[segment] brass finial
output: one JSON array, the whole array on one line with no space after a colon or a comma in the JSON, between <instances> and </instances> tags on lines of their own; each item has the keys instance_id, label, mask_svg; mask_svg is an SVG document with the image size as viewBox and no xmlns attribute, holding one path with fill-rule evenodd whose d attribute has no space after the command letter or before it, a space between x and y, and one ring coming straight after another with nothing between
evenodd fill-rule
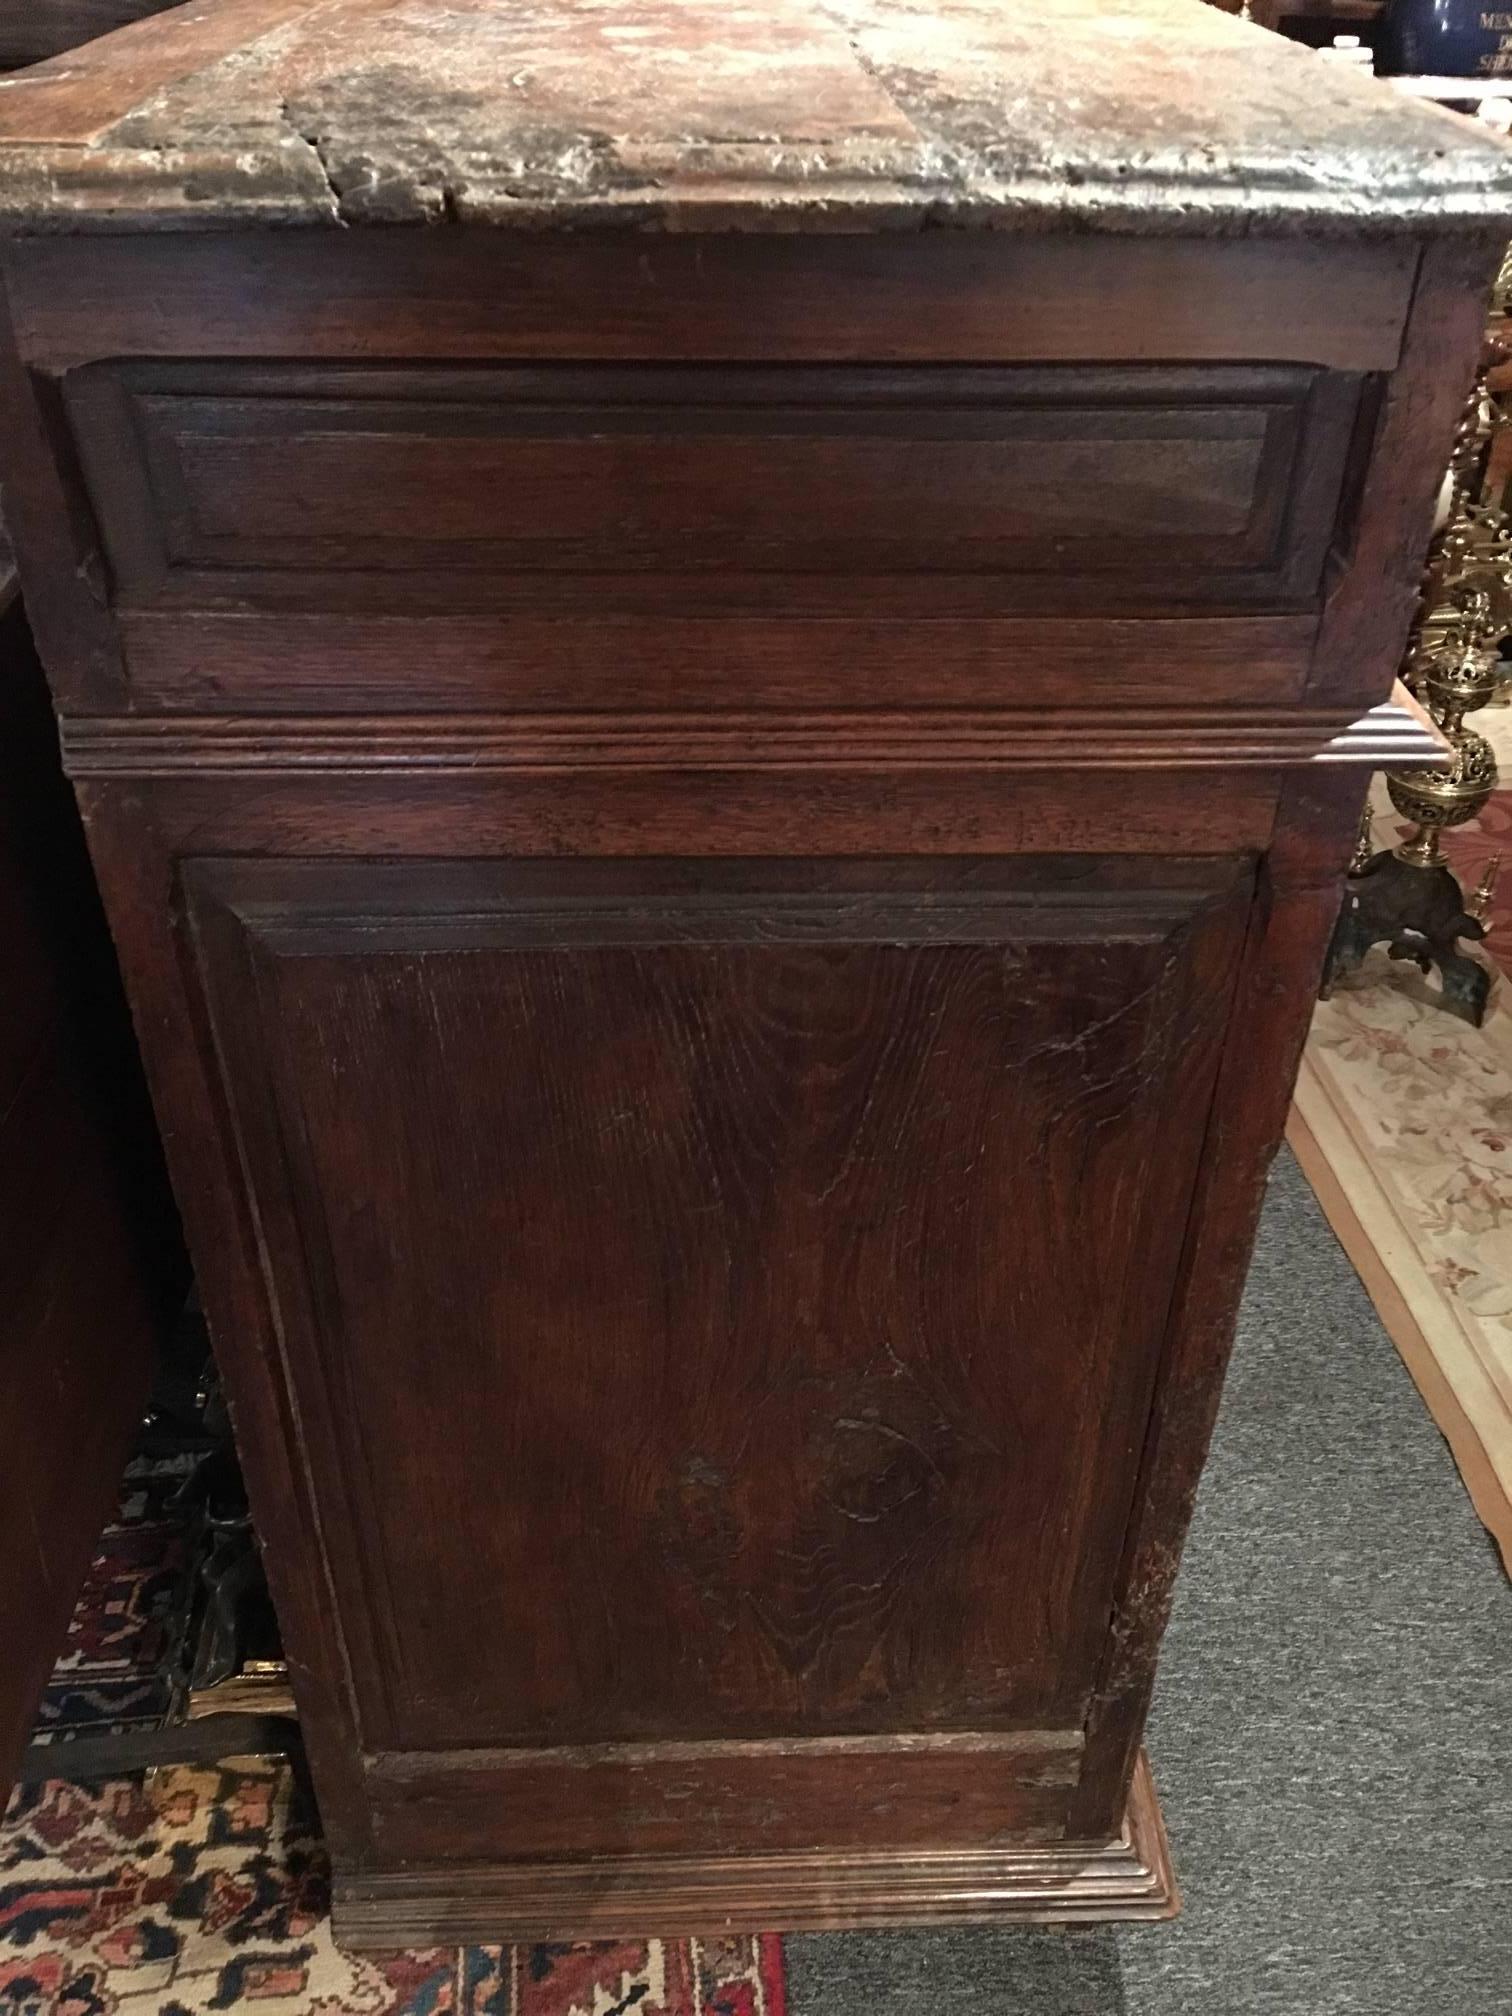
<instances>
[{"instance_id":1,"label":"brass finial","mask_svg":"<svg viewBox=\"0 0 1512 2016\"><path fill-rule=\"evenodd\" d=\"M1483 377L1478 376L1467 398L1454 434L1450 462L1450 471L1456 503L1469 502L1479 490L1486 454L1495 429L1495 407Z\"/></svg>"},{"instance_id":2,"label":"brass finial","mask_svg":"<svg viewBox=\"0 0 1512 2016\"><path fill-rule=\"evenodd\" d=\"M1459 622L1429 657L1420 674L1422 692L1438 724L1451 739L1459 732L1464 715L1487 706L1495 696L1499 682L1498 642L1488 639L1485 609L1488 598L1478 589L1471 598L1476 607L1464 611Z\"/></svg>"}]
</instances>

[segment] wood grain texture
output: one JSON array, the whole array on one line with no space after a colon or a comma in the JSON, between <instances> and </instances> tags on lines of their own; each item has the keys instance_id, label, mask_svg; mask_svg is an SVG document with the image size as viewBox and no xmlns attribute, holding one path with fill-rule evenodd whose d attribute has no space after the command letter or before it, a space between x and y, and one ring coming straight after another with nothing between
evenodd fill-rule
<instances>
[{"instance_id":1,"label":"wood grain texture","mask_svg":"<svg viewBox=\"0 0 1512 2016\"><path fill-rule=\"evenodd\" d=\"M1367 371L1394 369L1419 257L1415 243L1318 245L1261 238L1215 243L1104 238L1009 238L942 232L900 242L890 237L795 237L699 241L592 234L525 240L461 229L408 236L402 259L382 234L271 237L206 232L191 239L16 240L3 250L22 354L49 372L106 358L172 360L293 358L352 366L400 360L488 361L561 359L568 329L573 359L726 363L1208 363L1268 361Z\"/></svg>"},{"instance_id":2,"label":"wood grain texture","mask_svg":"<svg viewBox=\"0 0 1512 2016\"><path fill-rule=\"evenodd\" d=\"M1169 692L1163 649L1213 698L1268 675L1276 695L1306 679L1306 607L1321 555L1348 532L1335 510L1355 373L1393 365L1416 262L1413 248L1102 241L861 240L627 245L611 240L544 242L521 255L476 232L410 238L401 261L363 233L317 247L300 238L9 244L2 262L22 361L0 388L13 405L12 451L30 473L18 489L19 519L51 500L24 540L39 624L65 703L87 712L137 704L307 705L315 687L352 708L413 703L397 670L419 658L434 671L437 704L495 704L513 688L529 705L601 705L616 679L654 704L738 676L753 703L796 699L795 663L834 666L831 692L883 703L918 698L921 664L960 700L993 691L996 662L1030 705L1045 704L1064 665L1106 691ZM1311 387L1273 439L1257 533L1284 500L1284 558L1268 578L1205 564L1166 570L1169 604L1152 603L1150 569L1118 571L1122 543L1060 584L1002 570L787 574L782 596L758 570L570 576L477 569L355 567L190 573L160 610L131 592L158 562L135 548L107 559L65 416L66 374L108 356L164 385L208 370L204 359L296 355L356 382L374 363L472 361L541 366L570 326L579 357L654 363L755 365L875 363L1104 366L1101 384L1145 384L1174 357L1223 404L1240 382ZM153 520L140 457L114 450L108 396L95 477L107 523L128 529ZM1226 598L1302 611L1292 632L1276 617L1139 639L1119 602L1157 622ZM425 617L427 634L402 638L393 621ZM1300 429L1286 470L1276 459L1294 421ZM1128 306L1117 328L1102 310L1112 294ZM1098 634L1079 609L1099 611L1112 627ZM1038 613L1015 631L1014 600ZM1258 347L1269 361L1258 379L1249 364Z\"/></svg>"},{"instance_id":3,"label":"wood grain texture","mask_svg":"<svg viewBox=\"0 0 1512 2016\"><path fill-rule=\"evenodd\" d=\"M1301 694L1309 674L1317 616L1057 618L921 615L896 597L890 614L872 605L838 614L833 593L811 595L809 614L776 615L753 595L743 609L726 583L724 616L696 616L674 610L605 617L566 597L558 614L446 614L451 584L410 588L409 615L206 609L120 610L117 624L127 666L113 702L153 710L240 714L478 712L507 707L556 711L843 707L1015 705L1029 711L1063 704L1069 691L1093 705L1156 707L1178 693L1194 704L1288 699ZM99 707L94 689L67 685L64 695L82 711Z\"/></svg>"},{"instance_id":4,"label":"wood grain texture","mask_svg":"<svg viewBox=\"0 0 1512 2016\"><path fill-rule=\"evenodd\" d=\"M1270 1163L1279 1147L1328 941L1337 917L1342 877L1368 781L1355 772L1311 773L1290 781L1279 806L1275 844L1267 857L1239 973L1239 1002L1222 1062L1192 1218L1176 1278L1167 1343L1147 1428L1136 1514L1129 1529L1102 1671L1086 1720L1087 1762L1071 1825L1093 1834L1117 1816L1118 1787L1134 1769L1181 1554L1216 1414Z\"/></svg>"},{"instance_id":5,"label":"wood grain texture","mask_svg":"<svg viewBox=\"0 0 1512 2016\"><path fill-rule=\"evenodd\" d=\"M1191 769L1173 775L1111 770L1098 774L1095 789L1071 794L1056 769L1022 769L1011 775L969 768L869 774L841 769L762 774L701 771L600 772L597 776L406 774L398 791L392 776L347 771L249 777L237 790L215 772L156 778L151 791L154 824L174 849L187 853L325 854L335 859L376 856L655 857L795 856L1114 855L1253 852L1266 846L1272 831L1281 773L1271 769ZM109 780L100 779L85 803L108 804Z\"/></svg>"},{"instance_id":6,"label":"wood grain texture","mask_svg":"<svg viewBox=\"0 0 1512 2016\"><path fill-rule=\"evenodd\" d=\"M1134 1284L1174 1239L1248 892L1235 866L1078 866L770 864L687 870L608 864L377 868L201 866L189 882L201 964L243 1154L252 1172L325 1532L349 1566L340 1603L364 1733L375 1748L972 1726L1076 1726L1082 1711L1127 1442L1153 1343ZM1076 1175L1079 1209L1061 1228L1015 1207L1025 1164ZM522 1621L509 1597L551 1573L596 1600ZM469 1382L465 1422L427 1362L444 1333ZM458 1576L501 1597L459 1613L445 1592ZM972 1590L1037 1590L1033 1606L982 1607ZM393 1224L430 1259L419 1273L384 1242ZM1156 1126L1168 1177L1138 1180ZM1086 1222L1099 1223L1099 1266L1074 1258ZM641 1636L663 1648L654 1663L622 1656ZM632 1108L615 1094L627 1070L641 1090ZM403 1119L378 1093L403 1086Z\"/></svg>"},{"instance_id":7,"label":"wood grain texture","mask_svg":"<svg viewBox=\"0 0 1512 2016\"><path fill-rule=\"evenodd\" d=\"M1445 760L1445 740L1403 688L1402 696L1356 718L1315 707L1047 710L1029 715L1020 706L981 713L942 707L906 711L641 713L489 716L309 717L292 721L222 717L80 717L65 726L65 756L72 775L160 776L442 771L581 776L602 771L664 773L671 764L721 772L916 773L933 769L1022 772L1054 767L1069 772L1151 771L1167 784L1171 771L1292 767L1308 763L1433 765Z\"/></svg>"},{"instance_id":8,"label":"wood grain texture","mask_svg":"<svg viewBox=\"0 0 1512 2016\"><path fill-rule=\"evenodd\" d=\"M810 1924L1164 1912L1171 1902L1137 1750L1163 1621L1232 1332L1233 1311L1354 818L1349 765L1426 749L1421 721L1386 699L1399 584L1416 561L1446 407L1427 365L1468 366L1473 316L1450 296L1490 270L1489 245L1136 238L524 239L447 229L9 245L2 258L16 329L0 406L68 749L128 975L227 1377L349 1925L359 1939L597 1935L632 1922ZM1109 551L1081 529L1084 449L1107 475Z\"/></svg>"},{"instance_id":9,"label":"wood grain texture","mask_svg":"<svg viewBox=\"0 0 1512 2016\"><path fill-rule=\"evenodd\" d=\"M793 602L929 609L930 602L999 613L1028 597L1043 614L1063 606L1170 604L1177 581L1196 603L1298 609L1313 601L1336 526L1339 488L1359 394L1359 375L1293 367L944 369L519 366L474 372L109 364L68 374L63 390L120 599L134 605L231 599L380 608L417 575L444 582L449 605L533 608L539 596L589 598L604 613L649 599L656 576L680 615L740 590L773 611Z\"/></svg>"},{"instance_id":10,"label":"wood grain texture","mask_svg":"<svg viewBox=\"0 0 1512 2016\"><path fill-rule=\"evenodd\" d=\"M223 1365L236 1446L249 1478L261 1555L276 1606L300 1716L302 1740L320 1781L321 1830L334 1857L355 1865L371 1850L370 1816L341 1760L355 1751L346 1646L331 1632L332 1607L327 1550L311 1505L303 1449L292 1418L281 1348L262 1273L256 1210L241 1181L203 1001L194 987L179 924L175 864L149 804L132 791L101 794L80 792L80 809L117 946L154 1104L163 1121L163 1144L195 1266L196 1282Z\"/></svg>"},{"instance_id":11,"label":"wood grain texture","mask_svg":"<svg viewBox=\"0 0 1512 2016\"><path fill-rule=\"evenodd\" d=\"M29 374L14 343L7 302L0 287L0 410L5 436L5 521L9 537L26 555L26 598L29 623L45 666L64 669L62 697L101 702L121 695L122 673L118 636L108 616L106 579L98 539L56 409L48 390Z\"/></svg>"},{"instance_id":12,"label":"wood grain texture","mask_svg":"<svg viewBox=\"0 0 1512 2016\"><path fill-rule=\"evenodd\" d=\"M1314 688L1333 697L1368 698L1377 692L1385 666L1398 666L1421 589L1424 557L1453 436L1483 341L1487 294L1506 248L1502 235L1433 246L1425 251L1407 324L1401 366L1380 389L1369 453L1370 478L1350 555L1352 564L1331 595L1318 641Z\"/></svg>"},{"instance_id":13,"label":"wood grain texture","mask_svg":"<svg viewBox=\"0 0 1512 2016\"><path fill-rule=\"evenodd\" d=\"M441 0L222 0L218 7L172 12L79 59L80 75L43 70L0 97L0 215L21 230L184 230L208 221L333 227L483 221L503 232L615 227L631 232L918 232L929 228L1213 237L1271 232L1336 237L1495 226L1512 216L1512 175L1504 153L1472 123L1455 126L1346 72L1329 77L1289 42L1171 0L1058 0L1052 47L1031 0L890 5L880 0L769 0L758 10L717 0L476 0L462 12Z\"/></svg>"},{"instance_id":14,"label":"wood grain texture","mask_svg":"<svg viewBox=\"0 0 1512 2016\"><path fill-rule=\"evenodd\" d=\"M1061 1924L1162 1920L1176 1914L1178 1898L1166 1836L1147 1763L1140 1757L1123 1822L1110 1840L1002 1844L993 1848L673 1857L631 1857L612 1865L569 1863L354 1872L336 1886L332 1909L339 1939L356 1950L389 1946L397 1938L416 1945L483 1939L561 1939L627 1936L648 1922L666 1927L666 1935L705 1936L746 1926L795 1931L989 1923Z\"/></svg>"},{"instance_id":15,"label":"wood grain texture","mask_svg":"<svg viewBox=\"0 0 1512 2016\"><path fill-rule=\"evenodd\" d=\"M1007 1733L601 1744L580 1748L408 1751L367 1759L365 1774L379 1848L390 1863L467 1863L485 1841L489 1855L539 1863L584 1855L731 1854L757 1838L769 1849L818 1842L839 1851L871 1846L881 1825L891 1846L932 1849L946 1840L991 1847L1010 1833L1023 1842L1061 1838L1067 1796L1080 1768L1080 1729Z\"/></svg>"}]
</instances>

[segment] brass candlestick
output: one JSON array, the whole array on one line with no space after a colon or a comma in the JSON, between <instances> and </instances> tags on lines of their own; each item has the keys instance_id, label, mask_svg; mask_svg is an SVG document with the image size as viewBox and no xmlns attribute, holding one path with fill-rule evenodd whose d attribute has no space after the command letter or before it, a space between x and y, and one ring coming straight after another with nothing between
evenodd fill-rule
<instances>
[{"instance_id":1,"label":"brass candlestick","mask_svg":"<svg viewBox=\"0 0 1512 2016\"><path fill-rule=\"evenodd\" d=\"M1460 612L1455 635L1429 662L1422 679L1423 697L1454 750L1452 765L1443 769L1416 769L1387 773L1387 790L1395 807L1415 828L1395 851L1400 860L1418 868L1433 868L1441 863L1440 842L1444 830L1472 819L1485 805L1497 783L1497 766L1491 746L1481 734L1464 726L1464 715L1487 704L1495 694L1499 679L1497 645L1488 635L1491 625L1488 597L1476 589Z\"/></svg>"},{"instance_id":2,"label":"brass candlestick","mask_svg":"<svg viewBox=\"0 0 1512 2016\"><path fill-rule=\"evenodd\" d=\"M1444 1004L1478 1026L1483 1021L1491 978L1485 965L1458 950L1459 939L1482 940L1495 872L1490 869L1470 902L1440 852L1443 831L1473 818L1486 803L1498 779L1495 757L1484 737L1464 724L1464 715L1487 703L1498 686L1498 624L1488 594L1477 588L1455 610L1447 638L1421 670L1422 695L1450 743L1454 758L1448 767L1387 772L1387 788L1393 805L1413 826L1397 847L1371 852L1368 808L1360 829L1343 904L1330 949L1322 992L1325 998L1340 975L1356 968L1372 945L1385 941L1391 957L1415 962L1425 973L1438 966Z\"/></svg>"},{"instance_id":3,"label":"brass candlestick","mask_svg":"<svg viewBox=\"0 0 1512 2016\"><path fill-rule=\"evenodd\" d=\"M1418 616L1410 639L1403 672L1404 681L1419 698L1427 700L1426 685L1432 663L1451 642L1472 598L1482 594L1487 601L1481 620L1484 633L1492 642L1493 656L1502 636L1512 629L1512 521L1497 504L1462 500L1452 505L1450 516L1434 543L1425 575Z\"/></svg>"}]
</instances>

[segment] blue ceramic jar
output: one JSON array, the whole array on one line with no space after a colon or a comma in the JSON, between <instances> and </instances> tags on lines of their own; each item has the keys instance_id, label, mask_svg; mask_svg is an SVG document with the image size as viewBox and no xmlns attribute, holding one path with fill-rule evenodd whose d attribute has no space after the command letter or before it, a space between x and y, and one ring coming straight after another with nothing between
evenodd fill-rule
<instances>
[{"instance_id":1,"label":"blue ceramic jar","mask_svg":"<svg viewBox=\"0 0 1512 2016\"><path fill-rule=\"evenodd\" d=\"M1378 47L1377 68L1382 74L1482 77L1512 74L1512 0L1391 0L1383 20Z\"/></svg>"}]
</instances>

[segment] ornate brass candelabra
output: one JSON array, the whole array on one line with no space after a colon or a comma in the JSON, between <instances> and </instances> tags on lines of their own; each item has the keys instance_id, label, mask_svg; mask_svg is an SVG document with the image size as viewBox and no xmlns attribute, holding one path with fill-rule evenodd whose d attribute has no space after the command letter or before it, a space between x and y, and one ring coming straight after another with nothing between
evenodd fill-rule
<instances>
[{"instance_id":1,"label":"ornate brass candelabra","mask_svg":"<svg viewBox=\"0 0 1512 2016\"><path fill-rule=\"evenodd\" d=\"M1398 847L1374 851L1369 806L1365 811L1321 990L1325 998L1338 978L1358 965L1372 945L1385 942L1392 957L1439 969L1444 1005L1478 1025L1484 1017L1491 977L1485 964L1459 950L1459 940L1483 940L1500 857L1491 859L1469 899L1440 851L1443 832L1476 816L1499 781L1494 753L1483 736L1465 725L1465 716L1494 699L1502 679L1500 644L1512 631L1512 527L1502 497L1488 493L1487 470L1504 421L1492 390L1492 377L1512 359L1512 261L1511 250L1497 280L1481 367L1457 431L1449 469L1447 511L1430 553L1416 622L1402 676L1442 729L1453 751L1449 767L1387 772L1391 803L1413 826Z\"/></svg>"}]
</instances>

